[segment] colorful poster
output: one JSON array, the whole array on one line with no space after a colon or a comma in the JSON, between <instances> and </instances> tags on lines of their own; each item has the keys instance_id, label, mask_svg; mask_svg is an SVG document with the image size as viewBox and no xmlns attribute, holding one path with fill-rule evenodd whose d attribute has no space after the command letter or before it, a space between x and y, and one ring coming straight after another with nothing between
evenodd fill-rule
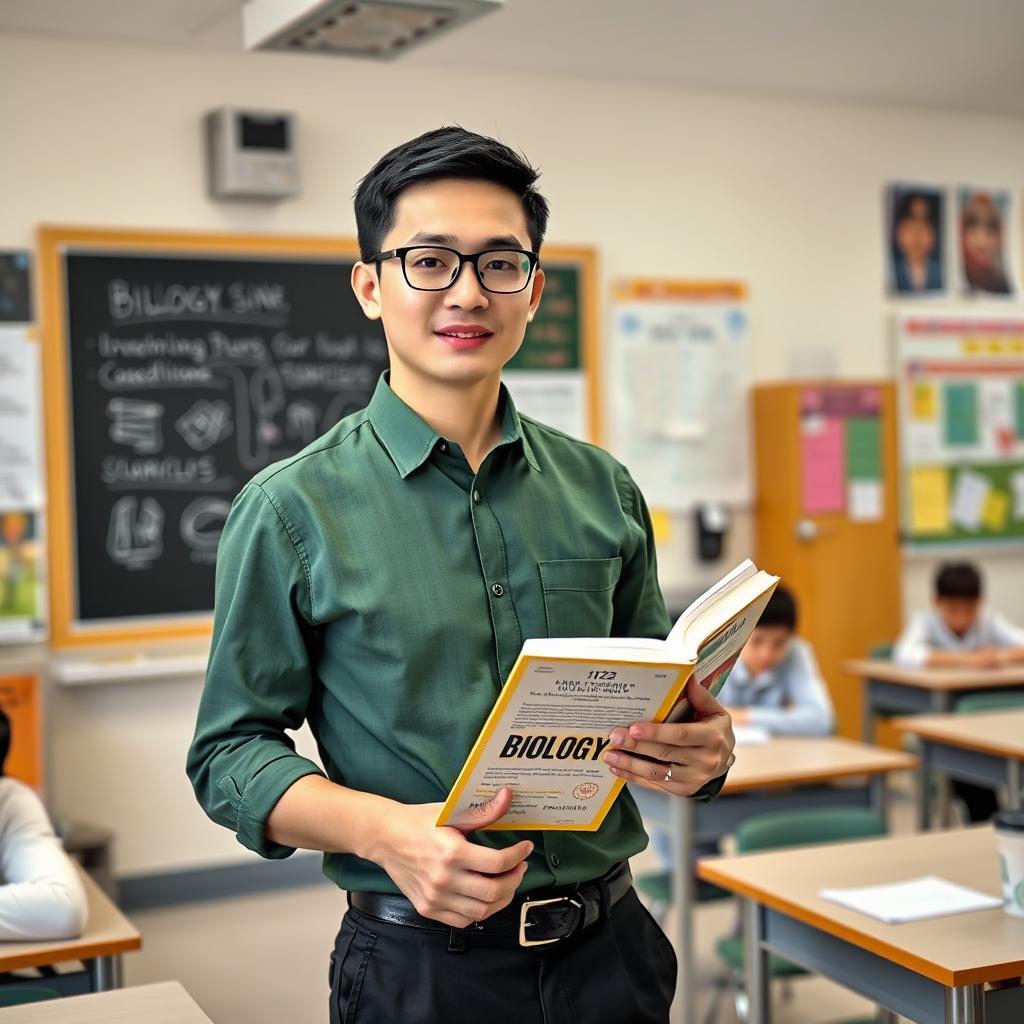
<instances>
[{"instance_id":1,"label":"colorful poster","mask_svg":"<svg viewBox=\"0 0 1024 1024\"><path fill-rule=\"evenodd\" d=\"M811 515L843 512L846 506L846 491L844 473L844 437L843 422L840 418L814 415L804 417L801 424L801 451L802 459L803 507L805 514Z\"/></svg>"},{"instance_id":2,"label":"colorful poster","mask_svg":"<svg viewBox=\"0 0 1024 1024\"><path fill-rule=\"evenodd\" d=\"M43 556L40 515L36 510L9 510L0 512L0 642L22 642L37 638L43 634L45 595L42 576Z\"/></svg>"},{"instance_id":3,"label":"colorful poster","mask_svg":"<svg viewBox=\"0 0 1024 1024\"><path fill-rule=\"evenodd\" d=\"M908 541L925 543L1024 539L1024 498L1018 498L1016 481L1024 471L1024 317L938 313L900 316L896 328L896 354L903 470L903 523Z\"/></svg>"},{"instance_id":4,"label":"colorful poster","mask_svg":"<svg viewBox=\"0 0 1024 1024\"><path fill-rule=\"evenodd\" d=\"M40 508L42 504L42 476L40 414L39 345L28 337L26 328L0 327L0 509Z\"/></svg>"},{"instance_id":5,"label":"colorful poster","mask_svg":"<svg viewBox=\"0 0 1024 1024\"><path fill-rule=\"evenodd\" d=\"M891 184L887 190L887 207L889 288L890 294L916 297L943 294L947 285L944 260L945 244L945 190L939 185Z\"/></svg>"},{"instance_id":6,"label":"colorful poster","mask_svg":"<svg viewBox=\"0 0 1024 1024\"><path fill-rule=\"evenodd\" d=\"M1013 210L1013 192L1009 189L962 186L957 189L957 252L961 287L968 294L982 294L1011 297L1015 290L1010 241L1011 233L1015 218Z\"/></svg>"}]
</instances>

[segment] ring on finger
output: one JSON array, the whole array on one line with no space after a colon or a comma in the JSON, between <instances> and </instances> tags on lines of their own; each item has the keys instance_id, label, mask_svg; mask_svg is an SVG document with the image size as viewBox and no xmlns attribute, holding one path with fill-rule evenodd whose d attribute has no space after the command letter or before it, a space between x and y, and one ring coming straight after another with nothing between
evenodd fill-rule
<instances>
[{"instance_id":1,"label":"ring on finger","mask_svg":"<svg viewBox=\"0 0 1024 1024\"><path fill-rule=\"evenodd\" d=\"M662 781L665 782L670 782L672 779L672 766L670 766L667 771Z\"/></svg>"}]
</instances>

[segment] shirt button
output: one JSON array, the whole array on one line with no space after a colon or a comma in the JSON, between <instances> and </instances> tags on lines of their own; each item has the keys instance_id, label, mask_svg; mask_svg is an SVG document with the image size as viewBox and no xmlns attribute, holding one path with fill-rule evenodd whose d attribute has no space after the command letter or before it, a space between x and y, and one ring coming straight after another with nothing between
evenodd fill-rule
<instances>
[{"instance_id":1,"label":"shirt button","mask_svg":"<svg viewBox=\"0 0 1024 1024\"><path fill-rule=\"evenodd\" d=\"M501 584L496 583L492 585L491 590L495 597L500 597L504 594L504 589Z\"/></svg>"},{"instance_id":2,"label":"shirt button","mask_svg":"<svg viewBox=\"0 0 1024 1024\"><path fill-rule=\"evenodd\" d=\"M556 853L552 853L549 858L549 863L553 868L557 868L560 864L561 860L560 856Z\"/></svg>"},{"instance_id":3,"label":"shirt button","mask_svg":"<svg viewBox=\"0 0 1024 1024\"><path fill-rule=\"evenodd\" d=\"M474 490L472 496L474 503L479 504L481 500L480 494L478 490Z\"/></svg>"},{"instance_id":4,"label":"shirt button","mask_svg":"<svg viewBox=\"0 0 1024 1024\"><path fill-rule=\"evenodd\" d=\"M439 449L443 452L447 452L448 448L447 442L441 441L439 445Z\"/></svg>"}]
</instances>

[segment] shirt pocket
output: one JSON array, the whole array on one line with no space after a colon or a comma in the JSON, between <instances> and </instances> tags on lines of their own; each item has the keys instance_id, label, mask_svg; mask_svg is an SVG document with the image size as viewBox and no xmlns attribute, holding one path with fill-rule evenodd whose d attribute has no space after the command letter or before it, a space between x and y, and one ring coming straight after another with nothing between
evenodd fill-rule
<instances>
[{"instance_id":1,"label":"shirt pocket","mask_svg":"<svg viewBox=\"0 0 1024 1024\"><path fill-rule=\"evenodd\" d=\"M548 637L607 637L610 633L614 612L613 598L615 587L621 574L622 557L613 558L548 560L538 562L542 588Z\"/></svg>"}]
</instances>

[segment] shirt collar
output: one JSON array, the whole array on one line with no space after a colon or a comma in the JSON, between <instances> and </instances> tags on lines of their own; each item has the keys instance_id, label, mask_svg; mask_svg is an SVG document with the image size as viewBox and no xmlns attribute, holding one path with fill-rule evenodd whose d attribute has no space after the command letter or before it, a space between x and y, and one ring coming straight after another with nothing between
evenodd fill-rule
<instances>
[{"instance_id":1,"label":"shirt collar","mask_svg":"<svg viewBox=\"0 0 1024 1024\"><path fill-rule=\"evenodd\" d=\"M379 379L368 407L369 420L375 432L403 479L407 477L425 462L441 436L391 390L389 383L390 371L385 370ZM534 470L541 471L528 437L523 432L520 416L505 385L501 383L498 406L502 411L502 445L518 442L528 463Z\"/></svg>"}]
</instances>

